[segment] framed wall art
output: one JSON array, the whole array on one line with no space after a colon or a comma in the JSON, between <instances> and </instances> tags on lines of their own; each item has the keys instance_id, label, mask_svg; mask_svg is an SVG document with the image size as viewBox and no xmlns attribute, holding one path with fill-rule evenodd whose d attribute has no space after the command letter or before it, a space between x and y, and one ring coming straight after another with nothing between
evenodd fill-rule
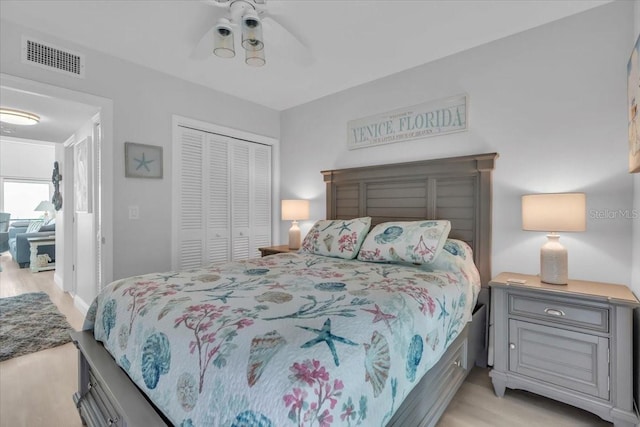
<instances>
[{"instance_id":1,"label":"framed wall art","mask_svg":"<svg viewBox=\"0 0 640 427\"><path fill-rule=\"evenodd\" d=\"M629 151L629 173L636 173L640 172L640 116L638 109L638 104L640 101L640 67L639 52L640 36L639 36L632 51L627 67L628 75L628 119Z\"/></svg>"},{"instance_id":2,"label":"framed wall art","mask_svg":"<svg viewBox=\"0 0 640 427\"><path fill-rule=\"evenodd\" d=\"M163 151L162 147L158 146L134 143L130 142L125 142L125 177L140 178L150 178L159 179L163 177Z\"/></svg>"},{"instance_id":3,"label":"framed wall art","mask_svg":"<svg viewBox=\"0 0 640 427\"><path fill-rule=\"evenodd\" d=\"M92 213L92 183L91 179L92 175L91 164L91 137L87 137L73 146L74 160L74 182L75 204L75 212Z\"/></svg>"}]
</instances>

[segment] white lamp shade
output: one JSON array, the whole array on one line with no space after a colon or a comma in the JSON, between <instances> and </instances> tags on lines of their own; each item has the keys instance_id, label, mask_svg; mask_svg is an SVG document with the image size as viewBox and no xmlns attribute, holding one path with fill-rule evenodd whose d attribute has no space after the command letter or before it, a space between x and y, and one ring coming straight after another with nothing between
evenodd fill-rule
<instances>
[{"instance_id":1,"label":"white lamp shade","mask_svg":"<svg viewBox=\"0 0 640 427\"><path fill-rule=\"evenodd\" d=\"M256 51L246 50L246 57L245 61L247 65L254 67L260 67L266 64L265 54L264 49Z\"/></svg>"},{"instance_id":2,"label":"white lamp shade","mask_svg":"<svg viewBox=\"0 0 640 427\"><path fill-rule=\"evenodd\" d=\"M282 212L282 220L305 220L309 219L309 200L282 200L281 208Z\"/></svg>"},{"instance_id":3,"label":"white lamp shade","mask_svg":"<svg viewBox=\"0 0 640 427\"><path fill-rule=\"evenodd\" d=\"M258 51L264 48L262 33L262 25L260 19L255 11L249 11L242 17L242 46L245 50Z\"/></svg>"},{"instance_id":4,"label":"white lamp shade","mask_svg":"<svg viewBox=\"0 0 640 427\"><path fill-rule=\"evenodd\" d=\"M231 25L228 19L224 18L221 18L215 27L214 38L214 54L219 57L226 58L231 58L235 56L234 43L234 36Z\"/></svg>"},{"instance_id":5,"label":"white lamp shade","mask_svg":"<svg viewBox=\"0 0 640 427\"><path fill-rule=\"evenodd\" d=\"M47 200L41 201L34 210L35 211L52 211L55 209L53 203Z\"/></svg>"},{"instance_id":6,"label":"white lamp shade","mask_svg":"<svg viewBox=\"0 0 640 427\"><path fill-rule=\"evenodd\" d=\"M552 194L534 194L522 196L522 226L523 230L552 232L567 231L571 232L584 231L586 228L586 197L584 193L556 193Z\"/></svg>"}]
</instances>

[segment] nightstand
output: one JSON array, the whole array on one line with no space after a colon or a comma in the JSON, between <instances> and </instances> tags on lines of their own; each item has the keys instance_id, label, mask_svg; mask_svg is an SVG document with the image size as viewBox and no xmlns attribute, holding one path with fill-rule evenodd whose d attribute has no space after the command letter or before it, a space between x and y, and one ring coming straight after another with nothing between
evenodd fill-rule
<instances>
[{"instance_id":1,"label":"nightstand","mask_svg":"<svg viewBox=\"0 0 640 427\"><path fill-rule=\"evenodd\" d=\"M626 286L586 281L570 280L567 285L554 285L542 283L539 277L514 273L502 273L490 282L492 303L491 307L493 324L491 332L494 344L494 366L490 374L496 395L502 398L506 388L527 390L592 412L619 427L633 427L639 420L633 409L633 329L632 312L640 303ZM513 282L509 279L524 280L524 284Z\"/></svg>"},{"instance_id":2,"label":"nightstand","mask_svg":"<svg viewBox=\"0 0 640 427\"><path fill-rule=\"evenodd\" d=\"M258 249L261 253L262 258L263 257L280 253L288 253L292 252L294 253L298 251L298 249L290 249L288 245L277 245L279 246L274 246L258 248Z\"/></svg>"}]
</instances>

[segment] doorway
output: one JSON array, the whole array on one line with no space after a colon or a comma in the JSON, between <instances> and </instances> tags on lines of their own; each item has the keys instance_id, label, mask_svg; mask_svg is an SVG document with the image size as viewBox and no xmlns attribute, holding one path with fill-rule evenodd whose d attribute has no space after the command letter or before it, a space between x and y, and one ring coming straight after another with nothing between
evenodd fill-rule
<instances>
[{"instance_id":1,"label":"doorway","mask_svg":"<svg viewBox=\"0 0 640 427\"><path fill-rule=\"evenodd\" d=\"M61 164L63 200L63 207L58 213L59 221L56 225L56 265L55 282L65 291L71 293L74 298L74 304L82 313L86 313L93 299L104 285L112 281L113 273L113 212L103 208L112 206L113 194L113 185L110 172L113 168L113 102L109 99L0 73L0 88L9 88L22 94L39 96L44 100L57 99L62 102L82 104L95 107L97 114L93 114L64 144L56 144L56 160ZM75 178L74 158L72 146L77 144L85 146L86 190L87 198L83 200L81 205L76 205Z\"/></svg>"}]
</instances>

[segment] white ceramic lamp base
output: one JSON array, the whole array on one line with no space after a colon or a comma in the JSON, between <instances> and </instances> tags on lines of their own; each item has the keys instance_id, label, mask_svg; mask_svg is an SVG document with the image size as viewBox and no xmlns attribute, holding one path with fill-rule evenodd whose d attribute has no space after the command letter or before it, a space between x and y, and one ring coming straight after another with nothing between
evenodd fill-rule
<instances>
[{"instance_id":1,"label":"white ceramic lamp base","mask_svg":"<svg viewBox=\"0 0 640 427\"><path fill-rule=\"evenodd\" d=\"M549 284L564 285L568 283L568 257L566 248L559 242L560 235L555 234L547 235L548 241L542 246L540 254L541 277L541 281Z\"/></svg>"},{"instance_id":2,"label":"white ceramic lamp base","mask_svg":"<svg viewBox=\"0 0 640 427\"><path fill-rule=\"evenodd\" d=\"M301 233L298 224L298 222L294 220L290 229L289 230L289 249L299 249L301 240Z\"/></svg>"}]
</instances>

